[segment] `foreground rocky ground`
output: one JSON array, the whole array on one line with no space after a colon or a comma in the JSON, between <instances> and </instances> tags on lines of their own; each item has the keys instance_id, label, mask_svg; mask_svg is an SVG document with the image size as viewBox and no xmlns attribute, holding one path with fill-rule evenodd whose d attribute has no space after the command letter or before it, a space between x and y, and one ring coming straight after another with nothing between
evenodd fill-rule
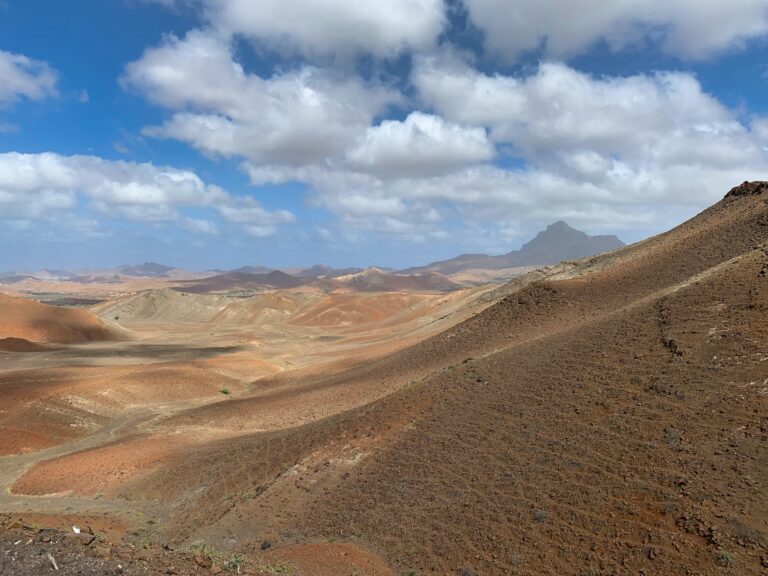
<instances>
[{"instance_id":1,"label":"foreground rocky ground","mask_svg":"<svg viewBox=\"0 0 768 576\"><path fill-rule=\"evenodd\" d=\"M210 574L212 570L203 568L196 562L193 554L182 554L160 548L142 548L127 544L116 545L95 534L90 534L85 527L80 534L36 527L17 520L6 519L0 531L0 573L4 576L35 576L43 574L59 574L63 576L92 575L116 576L120 575L177 574Z\"/></svg>"},{"instance_id":2,"label":"foreground rocky ground","mask_svg":"<svg viewBox=\"0 0 768 576\"><path fill-rule=\"evenodd\" d=\"M117 543L107 535L86 525L83 529L74 525L80 532L70 529L43 528L6 515L0 522L0 576L36 576L44 574L67 576L150 576L225 575L232 574L258 576L281 574L300 576L335 576L340 574L380 576L394 576L381 559L351 544L345 543L327 543L311 544L274 551L269 541L262 542L257 553L248 556L235 552L222 552L204 544L192 545L188 551L175 550L167 544L159 545L133 537L134 543L129 543L121 539Z\"/></svg>"}]
</instances>

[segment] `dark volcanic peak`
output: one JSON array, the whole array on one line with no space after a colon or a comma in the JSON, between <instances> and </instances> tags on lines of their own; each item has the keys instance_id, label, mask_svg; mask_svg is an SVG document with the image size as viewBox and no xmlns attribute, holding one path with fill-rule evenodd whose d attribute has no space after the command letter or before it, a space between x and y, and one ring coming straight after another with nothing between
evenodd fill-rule
<instances>
[{"instance_id":1,"label":"dark volcanic peak","mask_svg":"<svg viewBox=\"0 0 768 576\"><path fill-rule=\"evenodd\" d=\"M497 270L511 268L552 265L565 260L574 260L623 247L625 244L615 236L591 236L570 226L562 220L550 225L520 249L500 256L492 256L481 254L465 254L452 259L433 263L426 266L408 269L401 272L407 274L430 272L436 272L448 275L471 269Z\"/></svg>"},{"instance_id":2,"label":"dark volcanic peak","mask_svg":"<svg viewBox=\"0 0 768 576\"><path fill-rule=\"evenodd\" d=\"M520 266L547 264L554 264L564 260L577 259L623 247L625 244L615 236L591 236L570 226L562 220L550 225L533 239L524 245L518 253Z\"/></svg>"},{"instance_id":3,"label":"dark volcanic peak","mask_svg":"<svg viewBox=\"0 0 768 576\"><path fill-rule=\"evenodd\" d=\"M768 181L746 181L735 187L728 192L725 197L748 196L761 194L768 190Z\"/></svg>"}]
</instances>

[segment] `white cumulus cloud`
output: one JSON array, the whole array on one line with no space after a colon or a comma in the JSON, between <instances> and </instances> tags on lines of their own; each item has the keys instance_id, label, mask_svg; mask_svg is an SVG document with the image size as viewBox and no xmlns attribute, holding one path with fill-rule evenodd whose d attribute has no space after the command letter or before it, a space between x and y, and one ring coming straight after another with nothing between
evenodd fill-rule
<instances>
[{"instance_id":1,"label":"white cumulus cloud","mask_svg":"<svg viewBox=\"0 0 768 576\"><path fill-rule=\"evenodd\" d=\"M110 217L145 222L179 222L183 229L212 235L217 230L213 222L183 216L183 209L204 209L235 225L242 225L244 230L254 226L273 231L277 225L294 222L294 215L287 211L267 211L253 198L232 195L219 187L205 183L194 172L150 164L112 161L92 156L64 156L52 153L26 154L12 152L0 154L0 220L16 220L26 218L52 218L71 213L81 198L89 209Z\"/></svg>"},{"instance_id":2,"label":"white cumulus cloud","mask_svg":"<svg viewBox=\"0 0 768 576\"><path fill-rule=\"evenodd\" d=\"M447 122L440 117L413 111L404 121L384 121L380 125L370 128L355 146L347 152L347 161L353 169L374 174L383 178L393 178L407 176L430 176L450 172L468 165L491 160L495 154L495 148L489 141L483 128L462 126Z\"/></svg>"},{"instance_id":3,"label":"white cumulus cloud","mask_svg":"<svg viewBox=\"0 0 768 576\"><path fill-rule=\"evenodd\" d=\"M312 163L340 153L368 128L373 118L390 104L399 101L399 95L380 86L368 84L358 78L339 77L327 70L307 66L267 78L247 73L234 59L229 45L218 36L195 30L183 39L172 37L159 47L147 50L141 59L129 65L123 78L123 84L144 94L151 100L175 112L163 125L145 129L148 135L181 140L206 153L228 156L240 156L256 164L300 165Z\"/></svg>"},{"instance_id":4,"label":"white cumulus cloud","mask_svg":"<svg viewBox=\"0 0 768 576\"><path fill-rule=\"evenodd\" d=\"M382 148L400 160L409 153L407 138L390 147L383 145L398 141L372 129L371 145L360 144L348 165L320 166L295 174L313 187L316 202L355 226L380 229L383 222L434 233L444 221L455 217L467 225L527 229L533 222L544 223L563 218L589 229L660 231L719 199L731 186L746 179L763 179L768 168L766 121L756 117L749 124L705 91L695 77L689 73L663 72L622 77L603 77L586 74L559 62L544 63L531 73L519 76L487 75L456 59L424 58L417 61L412 80L424 105L436 111L444 125L483 128L512 166L503 167L489 163L459 167L443 174L403 170L396 163L383 170L360 170L360 165L383 167L385 155L373 152ZM391 123L395 133L405 131L402 123ZM255 172L252 177L270 177L269 172Z\"/></svg>"},{"instance_id":5,"label":"white cumulus cloud","mask_svg":"<svg viewBox=\"0 0 768 576\"><path fill-rule=\"evenodd\" d=\"M433 46L444 27L446 19L444 0L389 0L385 2L361 2L357 0L260 0L256 2L249 0L207 0L205 4L211 21L216 28L230 34L240 34L275 49L300 53L306 56L353 56L358 53L368 53L378 57L396 56L405 50L419 50Z\"/></svg>"},{"instance_id":6,"label":"white cumulus cloud","mask_svg":"<svg viewBox=\"0 0 768 576\"><path fill-rule=\"evenodd\" d=\"M762 167L766 157L753 132L730 110L704 91L695 77L687 73L665 72L624 77L594 77L560 63L543 63L534 74L518 78L500 75L488 76L454 60L447 62L431 58L422 60L415 69L414 80L423 100L450 120L487 126L494 142L511 147L513 153L533 164L586 180L602 179L613 169L642 170L647 173L676 166L698 166L730 172L750 166Z\"/></svg>"},{"instance_id":7,"label":"white cumulus cloud","mask_svg":"<svg viewBox=\"0 0 768 576\"><path fill-rule=\"evenodd\" d=\"M650 44L683 58L701 58L739 47L768 33L768 0L736 0L726 3L679 0L619 0L596 7L583 1L547 0L538 1L464 0L471 20L484 31L488 55L514 62L527 52L541 50L546 60L517 74L483 73L438 43L447 22L442 0L396 0L386 3L363 3L346 0L286 0L280 1L204 0L205 27L178 38L172 35L127 66L121 83L167 111L167 119L143 130L146 135L183 141L206 155L239 159L254 185L276 184L294 180L308 184L313 205L334 212L353 238L357 230L370 230L415 239L441 238L449 227L463 226L484 238L495 228L498 237L562 218L591 230L641 230L654 233L716 200L732 185L747 178L761 178L768 169L768 122L761 118L746 119L706 91L692 72L662 71L622 76L599 76L579 71L564 61L601 43L616 51ZM217 209L219 217L256 236L267 235L293 216L234 199ZM282 52L289 64L268 76L247 71L238 55L243 39ZM397 78L401 94L378 81L389 68L383 60L408 53L414 66L409 78ZM156 202L147 217L164 218L163 202ZM143 195L141 181L132 189L121 189L120 196ZM360 69L348 64L360 56L373 56Z\"/></svg>"},{"instance_id":8,"label":"white cumulus cloud","mask_svg":"<svg viewBox=\"0 0 768 576\"><path fill-rule=\"evenodd\" d=\"M597 4L589 0L516 0L513 4L506 0L464 0L472 21L486 33L486 43L491 52L515 60L525 53L542 47L549 56L568 57L585 51L601 41L616 50L646 42L658 42L669 53L688 58L707 57L714 53L743 46L749 40L765 36L768 31L768 0L738 0L720 1L698 0L610 0Z\"/></svg>"},{"instance_id":9,"label":"white cumulus cloud","mask_svg":"<svg viewBox=\"0 0 768 576\"><path fill-rule=\"evenodd\" d=\"M22 55L0 50L0 106L12 103L22 98L33 100L40 100L57 95L57 74L47 63Z\"/></svg>"}]
</instances>

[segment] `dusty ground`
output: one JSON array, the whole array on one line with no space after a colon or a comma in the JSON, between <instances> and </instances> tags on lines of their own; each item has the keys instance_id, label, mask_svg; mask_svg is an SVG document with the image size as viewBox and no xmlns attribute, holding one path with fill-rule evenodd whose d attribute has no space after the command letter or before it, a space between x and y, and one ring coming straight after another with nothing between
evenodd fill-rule
<instances>
[{"instance_id":1,"label":"dusty ground","mask_svg":"<svg viewBox=\"0 0 768 576\"><path fill-rule=\"evenodd\" d=\"M768 190L749 186L671 232L610 254L530 273L498 289L440 295L336 295L277 293L260 300L150 292L97 306L94 311L133 335L131 340L24 353L0 353L3 433L15 443L0 460L0 510L8 513L0 551L3 569L29 575L48 562L42 544L86 574L109 573L118 559L136 573L209 573L221 570L320 575L359 574L758 575L768 568ZM84 546L58 532L49 543L33 522L61 525L91 522L101 542Z\"/></svg>"},{"instance_id":2,"label":"dusty ground","mask_svg":"<svg viewBox=\"0 0 768 576\"><path fill-rule=\"evenodd\" d=\"M278 550L265 549L253 556L234 553L223 553L202 545L183 551L175 550L166 544L160 546L146 541L136 544L118 543L114 532L102 528L111 524L98 518L81 518L69 516L52 518L32 517L37 521L25 521L11 517L0 518L0 576L38 576L42 574L58 574L64 576L79 576L86 574L105 576L141 576L157 574L182 576L218 574L237 574L260 576L289 573L298 576L336 576L340 574L363 574L373 576L394 576L381 558L351 543L337 543L307 544L285 547ZM53 527L41 527L39 522Z\"/></svg>"}]
</instances>

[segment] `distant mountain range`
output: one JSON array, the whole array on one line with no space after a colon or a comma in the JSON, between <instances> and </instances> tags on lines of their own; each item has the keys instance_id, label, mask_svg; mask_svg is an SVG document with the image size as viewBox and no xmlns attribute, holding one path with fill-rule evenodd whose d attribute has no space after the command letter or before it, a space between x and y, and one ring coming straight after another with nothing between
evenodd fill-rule
<instances>
[{"instance_id":1,"label":"distant mountain range","mask_svg":"<svg viewBox=\"0 0 768 576\"><path fill-rule=\"evenodd\" d=\"M598 236L591 236L570 226L562 220L550 225L520 249L500 256L491 256L483 254L465 254L448 260L435 262L425 266L409 268L399 272L403 274L419 274L434 272L449 275L472 269L498 270L510 268L551 265L567 260L574 260L617 249L626 245L617 237L612 235Z\"/></svg>"},{"instance_id":2,"label":"distant mountain range","mask_svg":"<svg viewBox=\"0 0 768 576\"><path fill-rule=\"evenodd\" d=\"M191 293L246 292L267 290L299 288L329 292L341 291L360 292L413 292L417 291L430 292L445 292L461 288L461 285L440 274L432 273L413 275L403 275L390 272L377 268L370 268L355 273L342 275L306 276L290 275L281 271L273 271L267 274L251 274L243 272L230 272L201 279L178 282L174 289L178 291Z\"/></svg>"},{"instance_id":3,"label":"distant mountain range","mask_svg":"<svg viewBox=\"0 0 768 576\"><path fill-rule=\"evenodd\" d=\"M471 284L502 280L516 274L515 269L550 265L566 260L573 260L624 247L624 243L615 236L591 236L560 221L549 226L519 250L498 256L479 254L466 254L447 260L397 271L379 268L350 268L338 269L320 265L304 268L277 270L261 266L245 266L232 271L213 271L196 273L151 262L135 265L124 265L111 270L83 271L42 270L35 272L11 272L0 275L0 284L12 284L27 281L48 281L90 283L117 283L136 278L165 279L175 282L177 290L198 293L287 289L306 287L320 290L383 291L447 291Z\"/></svg>"},{"instance_id":4,"label":"distant mountain range","mask_svg":"<svg viewBox=\"0 0 768 576\"><path fill-rule=\"evenodd\" d=\"M318 264L307 268L298 268L284 269L281 271L294 276L302 277L325 278L333 278L339 276L358 273L363 271L363 268L348 268L338 269L323 265ZM274 269L261 266L245 266L232 271L232 272L237 273L256 274L254 275L268 274L276 270Z\"/></svg>"},{"instance_id":5,"label":"distant mountain range","mask_svg":"<svg viewBox=\"0 0 768 576\"><path fill-rule=\"evenodd\" d=\"M151 262L147 262L140 265L127 265L121 266L116 269L116 272L125 276L134 277L141 277L158 278L169 277L175 268Z\"/></svg>"}]
</instances>

